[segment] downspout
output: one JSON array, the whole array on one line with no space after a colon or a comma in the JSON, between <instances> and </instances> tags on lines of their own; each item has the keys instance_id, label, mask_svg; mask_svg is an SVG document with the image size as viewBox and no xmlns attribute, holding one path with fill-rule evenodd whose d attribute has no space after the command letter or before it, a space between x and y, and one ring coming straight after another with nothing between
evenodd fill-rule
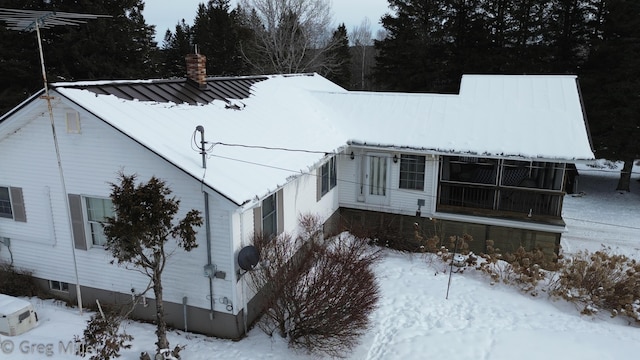
<instances>
[{"instance_id":1,"label":"downspout","mask_svg":"<svg viewBox=\"0 0 640 360\"><path fill-rule=\"evenodd\" d=\"M183 298L183 308L184 326L184 331L187 332L188 332L187 319L187 303L188 299L185 295Z\"/></svg>"},{"instance_id":2,"label":"downspout","mask_svg":"<svg viewBox=\"0 0 640 360\"><path fill-rule=\"evenodd\" d=\"M246 292L246 286L247 286L245 278L241 275L240 279L241 283L241 292L243 307L243 332L245 336L247 336L248 310L248 302ZM241 211L239 212L240 220L240 237L241 249L244 245L244 219L243 212Z\"/></svg>"},{"instance_id":3,"label":"downspout","mask_svg":"<svg viewBox=\"0 0 640 360\"><path fill-rule=\"evenodd\" d=\"M211 244L211 233L210 229L209 208L209 196L207 192L203 190L204 194L205 216L206 244L207 243L207 269L213 269L212 263ZM213 285L213 271L208 272L209 287L210 312L209 316L212 321L214 317L214 308Z\"/></svg>"},{"instance_id":4,"label":"downspout","mask_svg":"<svg viewBox=\"0 0 640 360\"><path fill-rule=\"evenodd\" d=\"M211 249L212 249L211 240L210 215L209 204L209 196L204 187L204 174L201 183L204 199L205 225L207 252L207 263L205 267L205 273L209 280L209 289L210 311L209 318L213 321L214 315L213 279L215 270L213 269ZM198 125L195 130L199 132L201 136L200 143L200 152L202 156L202 166L205 170L206 175L206 154L204 134L204 126Z\"/></svg>"}]
</instances>

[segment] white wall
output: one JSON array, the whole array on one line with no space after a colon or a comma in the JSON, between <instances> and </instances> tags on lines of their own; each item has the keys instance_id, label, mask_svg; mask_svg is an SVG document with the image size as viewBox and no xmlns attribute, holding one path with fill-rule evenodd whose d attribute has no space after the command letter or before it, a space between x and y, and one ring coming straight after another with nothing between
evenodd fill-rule
<instances>
[{"instance_id":1,"label":"white wall","mask_svg":"<svg viewBox=\"0 0 640 360\"><path fill-rule=\"evenodd\" d=\"M0 139L0 186L22 187L27 216L26 224L0 218L0 236L11 237L11 248L16 266L33 270L34 276L75 284L70 229L57 165L48 113L44 102L37 99L38 108L28 107L14 115L31 121L15 133ZM200 183L90 114L80 109L81 134L66 133L66 109L74 110L74 105L54 102L55 120L67 193L108 198L110 191L109 183L116 182L119 170L127 174L136 173L140 181L147 181L152 175L164 180L181 202L178 219L191 209L196 209L204 213L204 201ZM178 248L163 274L164 300L181 303L183 296L188 296L189 305L209 308L209 281L203 274L203 267L207 261L204 224L198 231L198 247L188 254ZM220 303L223 297L232 298L234 259L230 256L232 249L231 237L232 215L237 207L227 199L209 190L213 261L219 270L227 272L226 280L214 279L215 310L226 311L226 306ZM148 280L139 273L109 264L111 257L102 247L91 247L87 251L75 249L80 281L81 285L126 293L133 287L138 291L146 287ZM7 248L0 248L0 259L8 260ZM199 162L199 155L194 152L194 156Z\"/></svg>"},{"instance_id":2,"label":"white wall","mask_svg":"<svg viewBox=\"0 0 640 360\"><path fill-rule=\"evenodd\" d=\"M339 187L342 185L339 181L336 187L332 189L318 200L317 194L320 166L324 162L320 162L317 168L309 171L309 173L300 175L282 187L283 205L283 226L282 231L295 237L299 230L299 216L305 214L317 215L323 222L331 216L338 208ZM245 246L250 245L254 231L254 217L253 212L255 207L260 205L260 200L254 204L249 205L234 217L234 229L238 229L234 233L234 251L236 258L239 251ZM254 294L248 287L244 289L246 277L238 282L234 301L242 304L252 298ZM338 155L337 172L339 178L340 176L343 155Z\"/></svg>"},{"instance_id":3,"label":"white wall","mask_svg":"<svg viewBox=\"0 0 640 360\"><path fill-rule=\"evenodd\" d=\"M341 207L409 215L415 215L417 208L417 199L425 199L425 205L421 209L422 217L432 216L435 211L435 207L437 195L438 163L438 156L426 155L425 174L425 186L423 191L402 189L399 188L400 160L395 164L392 159L395 154L399 159L401 154L420 155L425 154L387 150L382 148L370 149L353 147L345 152L355 152L353 161L347 156L342 160L339 175L339 201ZM386 202L376 201L371 201L366 193L367 162L372 154L388 157L389 170L387 186L387 197ZM361 188L365 194L361 196Z\"/></svg>"}]
</instances>

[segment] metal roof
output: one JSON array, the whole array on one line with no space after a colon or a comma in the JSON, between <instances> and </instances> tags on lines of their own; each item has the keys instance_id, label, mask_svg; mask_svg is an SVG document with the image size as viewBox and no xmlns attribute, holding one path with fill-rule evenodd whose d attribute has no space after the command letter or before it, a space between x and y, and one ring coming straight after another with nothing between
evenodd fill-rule
<instances>
[{"instance_id":1,"label":"metal roof","mask_svg":"<svg viewBox=\"0 0 640 360\"><path fill-rule=\"evenodd\" d=\"M206 78L207 86L202 88L193 81L186 79L139 81L117 81L111 82L105 81L66 83L53 83L51 88L60 87L88 90L97 94L112 95L125 100L153 101L163 103L189 104L193 105L210 103L215 100L221 100L226 102L230 99L244 99L249 97L251 86L256 83L267 79L267 76L249 76L245 77L216 77Z\"/></svg>"}]
</instances>

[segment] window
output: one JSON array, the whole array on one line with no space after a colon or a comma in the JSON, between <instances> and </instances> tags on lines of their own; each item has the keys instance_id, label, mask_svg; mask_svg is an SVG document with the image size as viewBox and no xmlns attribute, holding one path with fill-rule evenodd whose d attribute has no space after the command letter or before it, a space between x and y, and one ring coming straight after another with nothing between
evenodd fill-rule
<instances>
[{"instance_id":1,"label":"window","mask_svg":"<svg viewBox=\"0 0 640 360\"><path fill-rule=\"evenodd\" d=\"M32 313L28 310L21 313L18 318L19 320L19 322L21 322L29 318L31 314Z\"/></svg>"},{"instance_id":2,"label":"window","mask_svg":"<svg viewBox=\"0 0 640 360\"><path fill-rule=\"evenodd\" d=\"M51 290L53 290L67 292L69 291L68 283L64 282L50 280L49 282L49 286Z\"/></svg>"},{"instance_id":3,"label":"window","mask_svg":"<svg viewBox=\"0 0 640 360\"><path fill-rule=\"evenodd\" d=\"M85 197L86 201L87 221L89 225L89 230L93 245L103 246L106 242L106 237L103 231L103 225L106 221L106 217L113 217L115 213L111 199Z\"/></svg>"},{"instance_id":4,"label":"window","mask_svg":"<svg viewBox=\"0 0 640 360\"><path fill-rule=\"evenodd\" d=\"M23 188L15 187L0 186L0 218L7 218L19 222L27 222L22 189Z\"/></svg>"},{"instance_id":5,"label":"window","mask_svg":"<svg viewBox=\"0 0 640 360\"><path fill-rule=\"evenodd\" d=\"M276 235L277 233L277 219L276 198L276 194L272 194L272 195L264 199L262 203L262 232L264 237L268 239Z\"/></svg>"},{"instance_id":6,"label":"window","mask_svg":"<svg viewBox=\"0 0 640 360\"><path fill-rule=\"evenodd\" d=\"M337 182L336 165L335 157L333 157L321 167L321 197L327 193L336 186Z\"/></svg>"},{"instance_id":7,"label":"window","mask_svg":"<svg viewBox=\"0 0 640 360\"><path fill-rule=\"evenodd\" d=\"M424 190L425 167L426 157L417 155L405 155L401 155L400 172L400 179L399 188L403 189Z\"/></svg>"},{"instance_id":8,"label":"window","mask_svg":"<svg viewBox=\"0 0 640 360\"><path fill-rule=\"evenodd\" d=\"M0 187L0 217L9 218L13 219L13 214L12 210L11 201L9 193L9 188L7 187Z\"/></svg>"}]
</instances>

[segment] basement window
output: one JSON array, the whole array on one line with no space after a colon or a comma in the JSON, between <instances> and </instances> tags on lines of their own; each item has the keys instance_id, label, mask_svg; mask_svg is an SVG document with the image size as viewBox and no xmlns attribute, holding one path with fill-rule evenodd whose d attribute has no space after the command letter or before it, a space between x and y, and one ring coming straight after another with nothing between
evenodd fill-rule
<instances>
[{"instance_id":1,"label":"basement window","mask_svg":"<svg viewBox=\"0 0 640 360\"><path fill-rule=\"evenodd\" d=\"M79 113L75 111L67 111L66 114L66 125L67 133L72 134L78 134L81 132L80 125Z\"/></svg>"},{"instance_id":2,"label":"basement window","mask_svg":"<svg viewBox=\"0 0 640 360\"><path fill-rule=\"evenodd\" d=\"M65 292L69 292L69 288L68 283L59 281L50 280L49 282L49 286L51 290Z\"/></svg>"}]
</instances>

